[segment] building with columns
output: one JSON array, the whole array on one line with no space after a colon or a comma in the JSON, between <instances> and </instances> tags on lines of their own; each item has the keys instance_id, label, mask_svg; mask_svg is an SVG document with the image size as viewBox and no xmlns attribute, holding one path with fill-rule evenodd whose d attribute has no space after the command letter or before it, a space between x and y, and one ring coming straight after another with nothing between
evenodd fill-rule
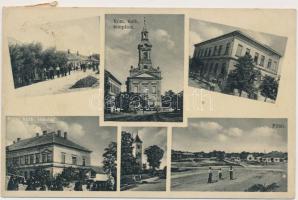
<instances>
[{"instance_id":1,"label":"building with columns","mask_svg":"<svg viewBox=\"0 0 298 200\"><path fill-rule=\"evenodd\" d=\"M71 141L67 136L67 131L62 134L60 130L56 132L48 132L44 130L42 134L36 133L35 137L24 139L18 138L12 145L6 146L6 167L14 167L19 173L18 175L25 176L23 177L27 178L34 174L37 169L41 168L45 170L50 176L54 176L62 172L64 168L71 167L76 168L87 169L91 169L90 156L92 151L82 146Z\"/></svg>"},{"instance_id":2,"label":"building with columns","mask_svg":"<svg viewBox=\"0 0 298 200\"><path fill-rule=\"evenodd\" d=\"M210 80L214 79L218 81L219 86L224 87L226 81L229 73L234 69L238 58L243 56L246 54L250 54L254 61L256 68L260 70L262 76L260 80L265 76L270 76L277 80L279 79L279 72L280 70L279 65L280 59L282 56L280 53L268 46L256 40L250 36L240 31L237 30L202 42L194 45L195 49L193 55L190 65L192 69L198 69L198 75L206 80Z\"/></svg>"},{"instance_id":3,"label":"building with columns","mask_svg":"<svg viewBox=\"0 0 298 200\"><path fill-rule=\"evenodd\" d=\"M138 62L138 66L131 66L129 73L129 77L127 79L126 84L127 88L127 92L132 93L143 95L150 106L155 105L161 106L161 83L162 77L160 68L153 66L151 58L151 53L152 45L149 40L149 33L146 26L146 21L144 18L144 25L143 29L141 33L141 40L138 46L138 54L139 58Z\"/></svg>"}]
</instances>

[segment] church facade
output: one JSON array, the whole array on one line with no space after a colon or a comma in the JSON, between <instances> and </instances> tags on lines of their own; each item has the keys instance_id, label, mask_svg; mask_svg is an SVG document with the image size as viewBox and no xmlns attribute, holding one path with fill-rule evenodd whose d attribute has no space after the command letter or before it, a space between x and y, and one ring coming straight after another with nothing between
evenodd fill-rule
<instances>
[{"instance_id":1,"label":"church facade","mask_svg":"<svg viewBox=\"0 0 298 200\"><path fill-rule=\"evenodd\" d=\"M138 46L138 53L139 59L137 67L132 66L129 72L129 76L126 81L127 91L129 93L133 93L142 95L147 102L149 106L161 106L161 82L162 78L160 68L158 67L154 67L152 63L151 57L151 53L152 45L149 40L149 33L146 26L146 22L144 19L144 25L143 29L141 33L141 40Z\"/></svg>"}]
</instances>

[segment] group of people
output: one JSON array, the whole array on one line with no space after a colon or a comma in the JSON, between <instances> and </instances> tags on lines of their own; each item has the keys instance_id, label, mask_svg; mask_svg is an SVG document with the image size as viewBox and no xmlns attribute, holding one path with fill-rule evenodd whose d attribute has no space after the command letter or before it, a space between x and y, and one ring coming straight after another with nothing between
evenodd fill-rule
<instances>
[{"instance_id":1,"label":"group of people","mask_svg":"<svg viewBox=\"0 0 298 200\"><path fill-rule=\"evenodd\" d=\"M213 177L213 171L212 167L209 167L208 174L208 179L207 183L212 183L214 182ZM223 177L223 173L221 168L220 167L217 171L218 175L218 181L221 180L225 179ZM232 166L230 166L229 171L229 179L232 180L234 179L234 171Z\"/></svg>"},{"instance_id":2,"label":"group of people","mask_svg":"<svg viewBox=\"0 0 298 200\"><path fill-rule=\"evenodd\" d=\"M52 178L51 180L39 180L33 176L32 176L27 179L13 175L11 175L8 182L7 186L7 190L11 191L15 190L19 190L19 184L26 185L25 191L30 191L63 191L65 186L70 184L65 184L65 182L62 177L58 175L56 178ZM74 186L73 190L76 191L83 191L83 185L86 184L86 189L90 191L112 191L116 189L115 184L115 180L113 176L109 175L108 180L100 183L96 182L87 181L79 180L74 182Z\"/></svg>"}]
</instances>

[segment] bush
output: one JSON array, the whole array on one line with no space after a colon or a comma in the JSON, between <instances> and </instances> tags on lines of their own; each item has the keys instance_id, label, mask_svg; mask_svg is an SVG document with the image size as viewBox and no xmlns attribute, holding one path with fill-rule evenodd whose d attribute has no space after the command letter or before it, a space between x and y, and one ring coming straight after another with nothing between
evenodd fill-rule
<instances>
[{"instance_id":1,"label":"bush","mask_svg":"<svg viewBox=\"0 0 298 200\"><path fill-rule=\"evenodd\" d=\"M97 84L98 84L98 79L92 76L88 76L84 78L83 78L78 81L72 86L71 85L70 89L81 88L92 87Z\"/></svg>"}]
</instances>

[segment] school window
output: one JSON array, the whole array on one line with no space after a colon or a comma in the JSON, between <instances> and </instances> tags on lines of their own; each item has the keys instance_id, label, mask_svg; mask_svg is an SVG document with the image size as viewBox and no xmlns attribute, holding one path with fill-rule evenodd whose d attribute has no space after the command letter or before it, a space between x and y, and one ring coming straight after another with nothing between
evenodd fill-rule
<instances>
[{"instance_id":1,"label":"school window","mask_svg":"<svg viewBox=\"0 0 298 200\"><path fill-rule=\"evenodd\" d=\"M272 62L275 64L273 64L274 66L273 67L274 71L277 71L277 62L276 61Z\"/></svg>"},{"instance_id":2,"label":"school window","mask_svg":"<svg viewBox=\"0 0 298 200\"><path fill-rule=\"evenodd\" d=\"M27 154L25 157L25 164L28 165L29 163L29 156Z\"/></svg>"},{"instance_id":3,"label":"school window","mask_svg":"<svg viewBox=\"0 0 298 200\"><path fill-rule=\"evenodd\" d=\"M82 161L82 165L85 166L86 164L86 160L83 156Z\"/></svg>"},{"instance_id":4,"label":"school window","mask_svg":"<svg viewBox=\"0 0 298 200\"><path fill-rule=\"evenodd\" d=\"M138 93L138 86L134 86L134 93Z\"/></svg>"},{"instance_id":5,"label":"school window","mask_svg":"<svg viewBox=\"0 0 298 200\"><path fill-rule=\"evenodd\" d=\"M24 156L21 156L20 159L20 165L24 165L25 163L25 161Z\"/></svg>"},{"instance_id":6,"label":"school window","mask_svg":"<svg viewBox=\"0 0 298 200\"><path fill-rule=\"evenodd\" d=\"M218 50L217 55L220 55L222 50L222 45L220 45Z\"/></svg>"},{"instance_id":7,"label":"school window","mask_svg":"<svg viewBox=\"0 0 298 200\"><path fill-rule=\"evenodd\" d=\"M35 163L39 163L40 161L40 154L36 154L35 157Z\"/></svg>"},{"instance_id":8,"label":"school window","mask_svg":"<svg viewBox=\"0 0 298 200\"><path fill-rule=\"evenodd\" d=\"M267 68L269 68L270 70L272 63L272 59L269 59L268 61Z\"/></svg>"},{"instance_id":9,"label":"school window","mask_svg":"<svg viewBox=\"0 0 298 200\"><path fill-rule=\"evenodd\" d=\"M254 61L256 65L258 62L259 57L259 53L256 52L254 57Z\"/></svg>"},{"instance_id":10,"label":"school window","mask_svg":"<svg viewBox=\"0 0 298 200\"><path fill-rule=\"evenodd\" d=\"M263 55L262 54L260 62L260 66L264 66L265 56Z\"/></svg>"},{"instance_id":11,"label":"school window","mask_svg":"<svg viewBox=\"0 0 298 200\"><path fill-rule=\"evenodd\" d=\"M225 53L223 54L228 55L230 47L230 43L227 43L225 51Z\"/></svg>"},{"instance_id":12,"label":"school window","mask_svg":"<svg viewBox=\"0 0 298 200\"><path fill-rule=\"evenodd\" d=\"M52 153L48 153L47 156L47 162L52 162L53 160L53 158Z\"/></svg>"},{"instance_id":13,"label":"school window","mask_svg":"<svg viewBox=\"0 0 298 200\"><path fill-rule=\"evenodd\" d=\"M77 157L76 156L72 156L72 163L73 165L77 165Z\"/></svg>"},{"instance_id":14,"label":"school window","mask_svg":"<svg viewBox=\"0 0 298 200\"><path fill-rule=\"evenodd\" d=\"M61 163L65 164L66 158L66 154L63 152L61 152Z\"/></svg>"},{"instance_id":15,"label":"school window","mask_svg":"<svg viewBox=\"0 0 298 200\"><path fill-rule=\"evenodd\" d=\"M201 49L200 52L200 57L204 56L203 55L204 49Z\"/></svg>"},{"instance_id":16,"label":"school window","mask_svg":"<svg viewBox=\"0 0 298 200\"><path fill-rule=\"evenodd\" d=\"M205 49L204 56L206 57L208 53L208 51L209 50Z\"/></svg>"},{"instance_id":17,"label":"school window","mask_svg":"<svg viewBox=\"0 0 298 200\"><path fill-rule=\"evenodd\" d=\"M218 67L218 63L216 63L214 69L213 68L213 73L216 74L217 72Z\"/></svg>"},{"instance_id":18,"label":"school window","mask_svg":"<svg viewBox=\"0 0 298 200\"><path fill-rule=\"evenodd\" d=\"M226 69L226 63L222 63L221 74L224 75L226 70L225 67Z\"/></svg>"},{"instance_id":19,"label":"school window","mask_svg":"<svg viewBox=\"0 0 298 200\"><path fill-rule=\"evenodd\" d=\"M44 152L42 155L42 163L46 163L47 159L47 156Z\"/></svg>"},{"instance_id":20,"label":"school window","mask_svg":"<svg viewBox=\"0 0 298 200\"><path fill-rule=\"evenodd\" d=\"M155 94L156 92L156 86L152 86L152 93Z\"/></svg>"},{"instance_id":21,"label":"school window","mask_svg":"<svg viewBox=\"0 0 298 200\"><path fill-rule=\"evenodd\" d=\"M249 55L250 53L250 49L248 47L246 50L246 53L244 54Z\"/></svg>"},{"instance_id":22,"label":"school window","mask_svg":"<svg viewBox=\"0 0 298 200\"><path fill-rule=\"evenodd\" d=\"M30 164L34 164L34 155L32 155L34 154L30 155Z\"/></svg>"},{"instance_id":23,"label":"school window","mask_svg":"<svg viewBox=\"0 0 298 200\"><path fill-rule=\"evenodd\" d=\"M213 56L215 56L217 52L217 46L214 47Z\"/></svg>"},{"instance_id":24,"label":"school window","mask_svg":"<svg viewBox=\"0 0 298 200\"><path fill-rule=\"evenodd\" d=\"M239 57L242 55L243 46L239 44L238 45L236 52L236 56Z\"/></svg>"},{"instance_id":25,"label":"school window","mask_svg":"<svg viewBox=\"0 0 298 200\"><path fill-rule=\"evenodd\" d=\"M208 52L208 56L212 56L211 55L212 48L209 48Z\"/></svg>"}]
</instances>

